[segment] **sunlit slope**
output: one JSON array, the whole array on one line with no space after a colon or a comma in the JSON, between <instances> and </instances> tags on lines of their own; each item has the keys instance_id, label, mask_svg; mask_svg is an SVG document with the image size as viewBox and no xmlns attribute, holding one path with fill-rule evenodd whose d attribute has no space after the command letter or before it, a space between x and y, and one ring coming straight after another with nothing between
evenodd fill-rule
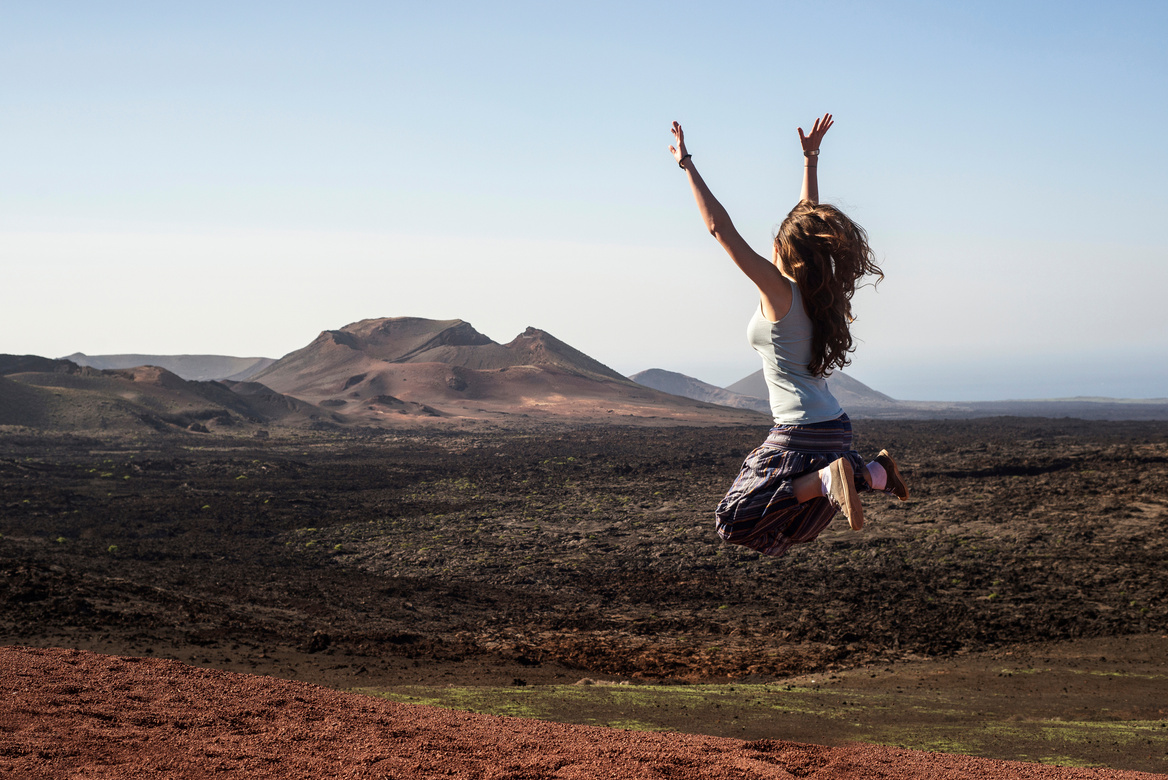
<instances>
[{"instance_id":1,"label":"sunlit slope","mask_svg":"<svg viewBox=\"0 0 1168 780\"><path fill-rule=\"evenodd\" d=\"M405 317L362 320L338 330L323 331L311 344L286 356L252 378L271 388L358 419L385 419L386 411L373 401L389 399L426 406L441 414L469 418L552 417L605 420L631 417L697 422L758 423L758 416L660 392L636 383L544 331L531 327L507 344L499 344L461 320L435 320Z\"/></svg>"}]
</instances>

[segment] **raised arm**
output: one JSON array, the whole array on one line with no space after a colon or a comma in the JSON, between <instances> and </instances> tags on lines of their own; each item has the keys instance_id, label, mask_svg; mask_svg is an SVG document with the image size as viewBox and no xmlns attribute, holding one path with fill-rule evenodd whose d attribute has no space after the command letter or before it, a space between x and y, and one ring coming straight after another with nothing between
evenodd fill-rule
<instances>
[{"instance_id":1,"label":"raised arm","mask_svg":"<svg viewBox=\"0 0 1168 780\"><path fill-rule=\"evenodd\" d=\"M669 145L669 150L686 174L699 210L708 230L727 252L736 264L759 289L763 299L764 314L770 319L777 320L790 308L791 294L790 287L774 264L753 250L741 236L733 224L726 210L712 194L694 165L692 157L687 151L681 126L675 121L671 126L676 145Z\"/></svg>"},{"instance_id":2,"label":"raised arm","mask_svg":"<svg viewBox=\"0 0 1168 780\"><path fill-rule=\"evenodd\" d=\"M817 175L817 165L820 145L823 137L833 123L832 115L828 112L821 120L817 118L810 134L805 136L802 127L798 128L799 135L805 159L801 193L800 199L815 203L819 202Z\"/></svg>"}]
</instances>

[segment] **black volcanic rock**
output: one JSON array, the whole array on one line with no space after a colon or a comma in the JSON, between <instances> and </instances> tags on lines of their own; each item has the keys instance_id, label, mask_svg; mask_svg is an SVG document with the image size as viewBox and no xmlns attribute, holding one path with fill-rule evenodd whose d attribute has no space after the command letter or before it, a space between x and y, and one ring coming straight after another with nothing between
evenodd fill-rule
<instances>
[{"instance_id":1,"label":"black volcanic rock","mask_svg":"<svg viewBox=\"0 0 1168 780\"><path fill-rule=\"evenodd\" d=\"M432 417L443 417L447 415L443 412L427 405L404 401L395 397L386 395L378 395L367 402L371 408L390 411L407 415L420 415Z\"/></svg>"},{"instance_id":2,"label":"black volcanic rock","mask_svg":"<svg viewBox=\"0 0 1168 780\"><path fill-rule=\"evenodd\" d=\"M19 382L13 381L4 376L0 376L0 425L11 425L38 428L46 427L50 424L52 404L46 393L39 388L29 387Z\"/></svg>"},{"instance_id":3,"label":"black volcanic rock","mask_svg":"<svg viewBox=\"0 0 1168 780\"><path fill-rule=\"evenodd\" d=\"M53 373L76 373L81 366L67 359L52 359L34 355L22 355L0 354L0 376L30 372Z\"/></svg>"},{"instance_id":4,"label":"black volcanic rock","mask_svg":"<svg viewBox=\"0 0 1168 780\"><path fill-rule=\"evenodd\" d=\"M318 407L296 398L279 393L260 383L248 381L237 382L228 380L212 383L225 388L242 399L251 413L266 421L277 421L295 417L312 420L325 417L337 422L336 416L323 411Z\"/></svg>"}]
</instances>

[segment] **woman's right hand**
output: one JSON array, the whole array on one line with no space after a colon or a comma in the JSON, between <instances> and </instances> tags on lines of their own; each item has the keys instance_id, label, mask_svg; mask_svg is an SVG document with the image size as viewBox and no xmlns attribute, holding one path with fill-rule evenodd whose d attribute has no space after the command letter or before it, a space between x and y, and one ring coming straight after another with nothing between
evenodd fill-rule
<instances>
[{"instance_id":1,"label":"woman's right hand","mask_svg":"<svg viewBox=\"0 0 1168 780\"><path fill-rule=\"evenodd\" d=\"M668 149L678 163L680 164L683 158L688 154L685 146L683 130L678 122L674 121L671 129L676 145L670 145Z\"/></svg>"}]
</instances>

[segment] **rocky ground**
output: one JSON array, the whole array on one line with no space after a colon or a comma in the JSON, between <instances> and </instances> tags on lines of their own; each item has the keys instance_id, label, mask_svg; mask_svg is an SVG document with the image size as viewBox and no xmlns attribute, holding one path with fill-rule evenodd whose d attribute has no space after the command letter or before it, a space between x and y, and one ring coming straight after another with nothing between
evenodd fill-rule
<instances>
[{"instance_id":1,"label":"rocky ground","mask_svg":"<svg viewBox=\"0 0 1168 780\"><path fill-rule=\"evenodd\" d=\"M859 778L985 780L1005 777L1038 780L1152 780L1153 775L1127 770L1065 768L860 744L830 747L772 739L755 740L570 725L400 704L298 682L194 668L171 661L110 656L65 649L0 649L0 684L6 695L0 714L0 776L24 778L243 778L261 780L293 777L395 780L466 778L497 780L636 780L667 777L677 780L855 780Z\"/></svg>"},{"instance_id":2,"label":"rocky ground","mask_svg":"<svg viewBox=\"0 0 1168 780\"><path fill-rule=\"evenodd\" d=\"M915 496L904 505L876 495L866 503L867 527L855 534L840 520L817 541L776 560L720 544L712 529L712 510L746 454L766 433L758 428L613 428L471 429L335 435L279 433L264 441L190 435L140 440L47 435L7 428L0 440L0 644L80 647L127 655L161 655L197 664L358 687L447 682L495 684L574 681L586 675L659 682L759 681L1002 650L1012 645L1164 634L1168 629L1167 543L1161 531L1168 514L1168 424L998 418L955 422L857 421L858 449L868 456L885 446L897 455ZM1133 719L1164 720L1163 681L1128 708Z\"/></svg>"}]
</instances>

